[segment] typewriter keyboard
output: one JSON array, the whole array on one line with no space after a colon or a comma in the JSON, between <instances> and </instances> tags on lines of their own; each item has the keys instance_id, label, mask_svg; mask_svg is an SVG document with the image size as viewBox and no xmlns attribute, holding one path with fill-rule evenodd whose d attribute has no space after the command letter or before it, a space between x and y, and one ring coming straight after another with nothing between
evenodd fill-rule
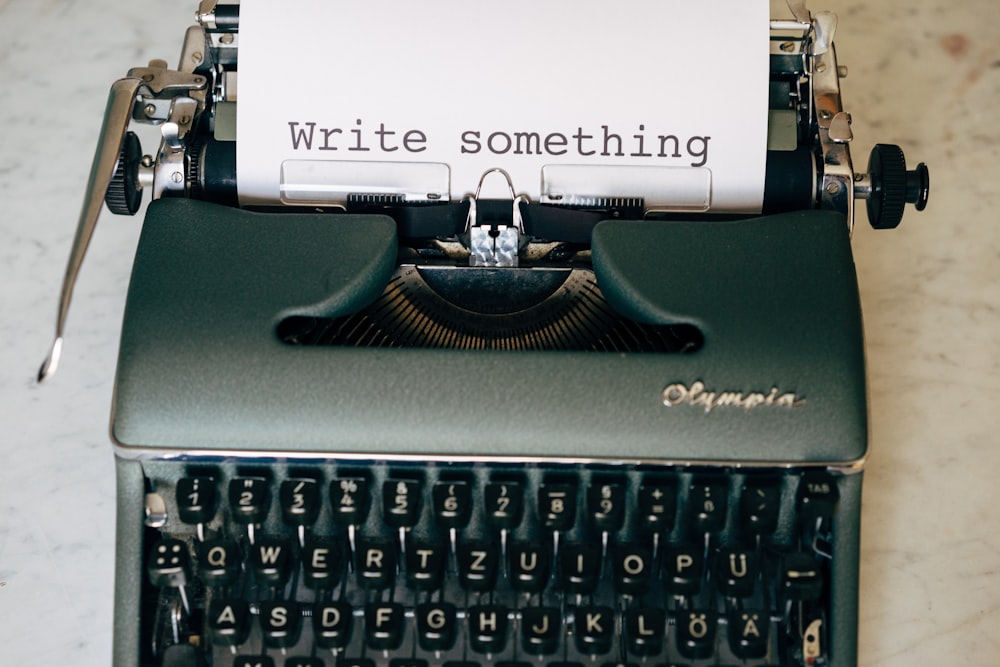
<instances>
[{"instance_id":1,"label":"typewriter keyboard","mask_svg":"<svg viewBox=\"0 0 1000 667\"><path fill-rule=\"evenodd\" d=\"M837 476L824 471L750 470L656 466L575 466L456 464L255 464L144 462L148 488L142 616L143 664L312 667L419 667L641 665L822 665L826 663L833 529L838 498Z\"/></svg>"}]
</instances>

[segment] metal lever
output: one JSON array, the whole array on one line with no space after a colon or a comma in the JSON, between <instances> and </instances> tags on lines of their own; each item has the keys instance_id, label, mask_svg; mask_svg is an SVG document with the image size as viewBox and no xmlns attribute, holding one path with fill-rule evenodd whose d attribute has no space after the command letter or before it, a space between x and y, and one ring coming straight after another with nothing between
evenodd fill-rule
<instances>
[{"instance_id":1,"label":"metal lever","mask_svg":"<svg viewBox=\"0 0 1000 667\"><path fill-rule=\"evenodd\" d=\"M38 383L54 373L58 365L61 353L64 328L75 283L104 202L104 197L114 173L136 98L145 83L139 78L124 78L117 81L111 86L103 124L92 166L74 240L63 281L57 313L55 337L49 352L38 373Z\"/></svg>"}]
</instances>

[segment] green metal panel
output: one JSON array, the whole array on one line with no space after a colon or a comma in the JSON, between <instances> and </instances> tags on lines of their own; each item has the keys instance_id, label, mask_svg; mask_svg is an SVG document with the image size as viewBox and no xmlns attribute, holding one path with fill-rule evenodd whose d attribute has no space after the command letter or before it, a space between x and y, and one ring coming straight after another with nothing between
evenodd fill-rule
<instances>
[{"instance_id":1,"label":"green metal panel","mask_svg":"<svg viewBox=\"0 0 1000 667\"><path fill-rule=\"evenodd\" d=\"M804 212L734 223L606 221L597 226L593 238L593 267L606 296L622 313L650 323L690 322L702 328L705 347L691 355L566 352L490 352L411 349L305 348L283 345L274 334L276 324L289 314L339 315L358 309L378 295L394 267L397 239L392 221L381 216L258 214L194 201L167 199L151 204L136 257L123 330L112 429L121 456L132 456L142 448L273 450L370 456L393 455L452 457L479 453L513 457L542 456L560 459L846 462L863 458L867 448L864 364L859 304L846 224L836 213ZM696 405L664 406L663 389L675 383L691 386L698 382L720 392L788 392L805 401L797 408L722 406L708 412Z\"/></svg>"}]
</instances>

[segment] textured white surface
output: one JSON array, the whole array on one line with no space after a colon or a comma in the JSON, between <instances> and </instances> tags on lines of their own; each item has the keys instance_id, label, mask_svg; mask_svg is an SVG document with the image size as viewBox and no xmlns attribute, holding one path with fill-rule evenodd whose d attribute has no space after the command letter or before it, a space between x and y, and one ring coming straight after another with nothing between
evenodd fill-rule
<instances>
[{"instance_id":1,"label":"textured white surface","mask_svg":"<svg viewBox=\"0 0 1000 667\"><path fill-rule=\"evenodd\" d=\"M875 141L903 144L910 160L931 165L932 202L923 215L910 213L896 232L872 232L861 214L854 240L868 337L874 449L865 481L860 654L862 665L997 665L1000 652L1000 435L1000 188L1000 123L1000 6L995 0L813 1L810 7L839 13L838 53L851 72L844 84L845 105L854 117L856 167L862 168ZM196 2L141 2L0 0L0 305L0 665L72 664L97 666L110 664L115 480L107 424L119 323L139 220L103 216L81 277L68 326L62 366L50 383L36 387L33 378L49 344L60 283L109 85L130 67L160 56L174 62Z\"/></svg>"}]
</instances>

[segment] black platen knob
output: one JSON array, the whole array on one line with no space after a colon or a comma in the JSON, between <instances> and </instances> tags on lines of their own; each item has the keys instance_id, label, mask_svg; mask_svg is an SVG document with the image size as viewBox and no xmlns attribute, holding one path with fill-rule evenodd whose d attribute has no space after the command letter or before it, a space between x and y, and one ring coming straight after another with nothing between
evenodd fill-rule
<instances>
[{"instance_id":1,"label":"black platen knob","mask_svg":"<svg viewBox=\"0 0 1000 667\"><path fill-rule=\"evenodd\" d=\"M915 170L907 171L903 152L899 146L888 144L876 144L871 153L868 168L871 189L867 202L867 209L870 223L875 229L888 229L897 227L901 221L906 203L913 203L918 211L925 209L929 193L929 173L925 163L920 163Z\"/></svg>"},{"instance_id":2,"label":"black platen knob","mask_svg":"<svg viewBox=\"0 0 1000 667\"><path fill-rule=\"evenodd\" d=\"M142 151L139 139L135 133L127 132L124 137L115 170L105 194L105 202L110 211L117 215L134 215L140 207L142 195L138 179L138 172L142 159Z\"/></svg>"}]
</instances>

